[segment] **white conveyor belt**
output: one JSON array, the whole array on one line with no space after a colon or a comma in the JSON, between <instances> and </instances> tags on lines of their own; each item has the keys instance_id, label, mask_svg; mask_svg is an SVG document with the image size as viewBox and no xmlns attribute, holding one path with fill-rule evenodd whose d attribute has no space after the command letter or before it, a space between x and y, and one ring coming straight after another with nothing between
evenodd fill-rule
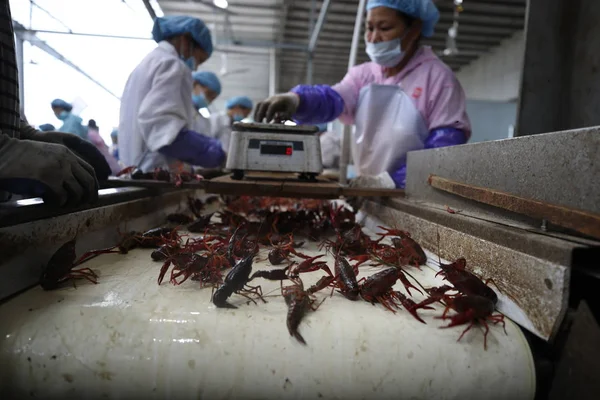
<instances>
[{"instance_id":1,"label":"white conveyor belt","mask_svg":"<svg viewBox=\"0 0 600 400\"><path fill-rule=\"evenodd\" d=\"M532 357L525 338L517 326L507 319L505 336L501 326L489 325L488 350L484 351L482 330L475 326L457 343L457 339L464 328L437 329L448 322L433 318L442 311L419 311L427 324L418 323L405 309L394 315L379 305L374 306L361 300L352 303L337 293L325 301L317 311L308 313L298 329L309 345L303 346L290 336L286 327L287 308L280 294L279 283L258 279L269 303L246 304L246 299L235 294L229 299L238 309L218 309L210 302L211 288L202 289L190 279L178 288L167 281L158 287L157 278L162 263L152 262L149 250L133 250L128 255L110 254L101 256L85 264L99 274L99 282L96 286L84 280L48 293L36 287L0 305L0 389L4 396L55 398L101 398L312 399L533 399L535 390L535 375ZM432 267L423 267L422 271L410 269L425 287L442 284ZM323 275L320 271L302 276L307 287ZM274 268L264 261L254 262L254 270ZM361 267L361 276L370 275L381 268ZM308 243L303 252L317 255L315 244ZM258 259L266 260L266 250L262 250ZM317 296L328 296L331 290L325 290Z\"/></svg>"}]
</instances>

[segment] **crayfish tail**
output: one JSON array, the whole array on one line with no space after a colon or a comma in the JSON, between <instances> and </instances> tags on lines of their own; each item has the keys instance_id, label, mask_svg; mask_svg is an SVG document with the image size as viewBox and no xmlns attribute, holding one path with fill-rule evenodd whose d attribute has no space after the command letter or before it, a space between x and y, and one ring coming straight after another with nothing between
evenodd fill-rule
<instances>
[{"instance_id":1,"label":"crayfish tail","mask_svg":"<svg viewBox=\"0 0 600 400\"><path fill-rule=\"evenodd\" d=\"M233 305L228 302L214 302L213 300L213 305L214 303L217 308L219 308L237 309L238 307L234 305Z\"/></svg>"},{"instance_id":2,"label":"crayfish tail","mask_svg":"<svg viewBox=\"0 0 600 400\"><path fill-rule=\"evenodd\" d=\"M305 340L301 334L297 331L293 332L290 332L293 337L296 338L297 341L304 345L308 345L307 344Z\"/></svg>"}]
</instances>

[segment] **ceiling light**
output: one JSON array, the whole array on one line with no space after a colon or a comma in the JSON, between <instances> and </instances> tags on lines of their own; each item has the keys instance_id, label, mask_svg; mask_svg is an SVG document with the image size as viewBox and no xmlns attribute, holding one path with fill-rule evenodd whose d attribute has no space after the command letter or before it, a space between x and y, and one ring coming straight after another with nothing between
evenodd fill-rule
<instances>
[{"instance_id":1,"label":"ceiling light","mask_svg":"<svg viewBox=\"0 0 600 400\"><path fill-rule=\"evenodd\" d=\"M214 5L220 8L225 9L228 7L228 1L226 0L213 0Z\"/></svg>"}]
</instances>

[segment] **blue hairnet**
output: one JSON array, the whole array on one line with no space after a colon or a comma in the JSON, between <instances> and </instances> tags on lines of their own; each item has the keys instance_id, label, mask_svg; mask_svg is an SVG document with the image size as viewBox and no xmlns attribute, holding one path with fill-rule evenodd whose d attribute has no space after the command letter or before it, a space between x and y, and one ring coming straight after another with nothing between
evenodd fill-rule
<instances>
[{"instance_id":1,"label":"blue hairnet","mask_svg":"<svg viewBox=\"0 0 600 400\"><path fill-rule=\"evenodd\" d=\"M72 105L61 99L56 99L51 102L51 107L56 107L61 108L67 111L71 111L73 107L72 106Z\"/></svg>"},{"instance_id":2,"label":"blue hairnet","mask_svg":"<svg viewBox=\"0 0 600 400\"><path fill-rule=\"evenodd\" d=\"M55 127L51 124L43 124L39 126L38 129L43 132L54 131L55 131Z\"/></svg>"},{"instance_id":3,"label":"blue hairnet","mask_svg":"<svg viewBox=\"0 0 600 400\"><path fill-rule=\"evenodd\" d=\"M118 135L118 131L117 129L113 129L110 135L112 136L110 137L117 137Z\"/></svg>"},{"instance_id":4,"label":"blue hairnet","mask_svg":"<svg viewBox=\"0 0 600 400\"><path fill-rule=\"evenodd\" d=\"M226 103L226 108L229 109L238 106L249 109L253 109L253 103L251 99L245 96L239 96L229 99Z\"/></svg>"},{"instance_id":5,"label":"blue hairnet","mask_svg":"<svg viewBox=\"0 0 600 400\"><path fill-rule=\"evenodd\" d=\"M219 79L215 73L208 71L200 71L192 73L193 80L202 85L212 90L218 94L216 95L220 95L221 91L221 84Z\"/></svg>"},{"instance_id":6,"label":"blue hairnet","mask_svg":"<svg viewBox=\"0 0 600 400\"><path fill-rule=\"evenodd\" d=\"M210 31L203 21L197 18L186 16L168 16L166 17L159 17L154 20L154 24L152 32L153 39L157 42L182 34L189 33L197 44L210 56L213 50L213 46Z\"/></svg>"},{"instance_id":7,"label":"blue hairnet","mask_svg":"<svg viewBox=\"0 0 600 400\"><path fill-rule=\"evenodd\" d=\"M369 0L367 6L367 11L377 7L386 7L394 9L404 13L411 17L420 19L423 23L422 30L422 35L425 37L431 37L434 32L434 28L440 16L438 9L433 3L432 0Z\"/></svg>"}]
</instances>

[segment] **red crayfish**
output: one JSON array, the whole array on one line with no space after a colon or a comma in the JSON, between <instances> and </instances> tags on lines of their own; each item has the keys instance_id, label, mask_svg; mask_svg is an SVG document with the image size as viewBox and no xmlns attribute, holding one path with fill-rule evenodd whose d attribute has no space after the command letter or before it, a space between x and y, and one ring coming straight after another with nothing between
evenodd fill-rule
<instances>
[{"instance_id":1,"label":"red crayfish","mask_svg":"<svg viewBox=\"0 0 600 400\"><path fill-rule=\"evenodd\" d=\"M379 226L379 228L386 232L379 234L382 238L380 240L388 236L396 236L391 239L397 253L398 261L403 265L413 265L417 267L426 263L427 259L425 252L419 244L412 238L408 232L396 229L390 229Z\"/></svg>"},{"instance_id":2,"label":"red crayfish","mask_svg":"<svg viewBox=\"0 0 600 400\"><path fill-rule=\"evenodd\" d=\"M279 265L285 261L292 254L296 256L305 259L311 258L306 255L296 251L294 247L298 245L293 241L293 235L289 233L287 242L279 241L279 243L275 243L269 235L269 240L273 249L269 251L268 256L269 261L273 265Z\"/></svg>"},{"instance_id":3,"label":"red crayfish","mask_svg":"<svg viewBox=\"0 0 600 400\"><path fill-rule=\"evenodd\" d=\"M75 250L76 240L73 239L60 247L53 255L44 269L40 279L40 285L45 290L51 290L57 288L59 284L69 279L83 278L97 285L97 274L89 268L72 269L95 256L95 255L109 252L109 250L102 250L92 251L84 254L80 259L76 261L76 254Z\"/></svg>"},{"instance_id":4,"label":"red crayfish","mask_svg":"<svg viewBox=\"0 0 600 400\"><path fill-rule=\"evenodd\" d=\"M267 303L262 296L262 291L260 286L253 287L247 285L250 279L250 275L252 271L252 267L254 255L249 255L238 262L229 272L225 278L223 284L217 288L212 297L212 302L219 308L238 308L226 301L234 292L245 297L256 304L256 303L248 294L256 294L263 302Z\"/></svg>"},{"instance_id":5,"label":"red crayfish","mask_svg":"<svg viewBox=\"0 0 600 400\"><path fill-rule=\"evenodd\" d=\"M316 311L322 302L315 306L316 300L312 297L310 293L304 290L303 281L299 278L293 278L293 285L285 287L282 286L281 291L286 303L288 306L288 310L286 322L289 333L301 343L306 345L306 342L302 335L298 332L298 328L307 310L311 309L311 310Z\"/></svg>"},{"instance_id":6,"label":"red crayfish","mask_svg":"<svg viewBox=\"0 0 600 400\"><path fill-rule=\"evenodd\" d=\"M487 336L489 332L489 328L486 321L489 320L496 324L501 323L506 334L504 315L500 314L493 314L496 305L486 297L474 295L464 296L459 295L457 296L445 296L444 299L446 306L443 315L436 318L443 319L451 318L450 324L441 328L448 328L469 323L468 327L463 331L457 340L458 341L468 332L475 323L479 322L484 325L485 329L484 334L484 349L487 349ZM446 315L449 309L455 310L458 313L450 316Z\"/></svg>"}]
</instances>

